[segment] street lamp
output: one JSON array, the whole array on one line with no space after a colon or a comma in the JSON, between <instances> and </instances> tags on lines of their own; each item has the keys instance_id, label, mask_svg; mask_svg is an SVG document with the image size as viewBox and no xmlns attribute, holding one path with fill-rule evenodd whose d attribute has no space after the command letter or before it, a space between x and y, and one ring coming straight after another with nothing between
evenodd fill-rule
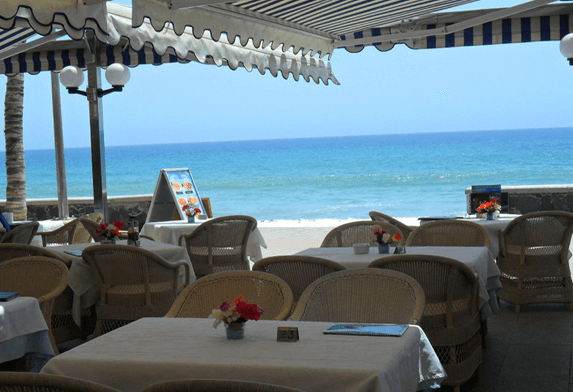
<instances>
[{"instance_id":1,"label":"street lamp","mask_svg":"<svg viewBox=\"0 0 573 392\"><path fill-rule=\"evenodd\" d=\"M570 65L573 65L573 33L569 33L561 39L560 44L560 50L564 57L565 56L568 60Z\"/></svg>"},{"instance_id":2,"label":"street lamp","mask_svg":"<svg viewBox=\"0 0 573 392\"><path fill-rule=\"evenodd\" d=\"M70 94L79 94L85 96L90 100L94 100L102 97L110 93L123 90L123 86L126 85L130 78L130 72L128 67L123 64L117 63L109 65L105 73L106 80L112 85L112 88L105 90L88 86L86 91L79 90L79 87L84 83L84 76L82 71L79 67L72 65L66 67L61 70L60 77L61 82L67 89Z\"/></svg>"}]
</instances>

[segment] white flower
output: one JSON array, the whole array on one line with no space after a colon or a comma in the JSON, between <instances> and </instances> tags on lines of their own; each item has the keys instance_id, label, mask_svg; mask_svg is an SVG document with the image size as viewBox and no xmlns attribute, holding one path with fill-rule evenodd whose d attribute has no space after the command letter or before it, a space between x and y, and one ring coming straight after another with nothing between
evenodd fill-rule
<instances>
[{"instance_id":1,"label":"white flower","mask_svg":"<svg viewBox=\"0 0 573 392\"><path fill-rule=\"evenodd\" d=\"M389 233L386 233L382 235L382 240L384 243L388 243L390 241L391 237Z\"/></svg>"}]
</instances>

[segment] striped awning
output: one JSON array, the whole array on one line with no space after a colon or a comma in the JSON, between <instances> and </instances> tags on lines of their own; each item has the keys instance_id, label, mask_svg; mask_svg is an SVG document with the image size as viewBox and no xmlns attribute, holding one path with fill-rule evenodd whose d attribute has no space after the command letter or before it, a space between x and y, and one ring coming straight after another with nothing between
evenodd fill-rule
<instances>
[{"instance_id":1,"label":"striped awning","mask_svg":"<svg viewBox=\"0 0 573 392\"><path fill-rule=\"evenodd\" d=\"M38 34L30 28L15 28L11 30L0 30L0 52L16 45Z\"/></svg>"},{"instance_id":2,"label":"striped awning","mask_svg":"<svg viewBox=\"0 0 573 392\"><path fill-rule=\"evenodd\" d=\"M330 62L319 58L265 47L256 47L249 41L245 46L238 43L230 43L225 36L221 36L218 41L213 40L208 31L200 38L196 38L190 27L178 36L172 29L167 28L158 33L148 22L136 28L132 27L130 8L115 4L99 4L107 8L103 19L90 21L90 25L106 26L107 30L99 28L94 31L101 54L97 60L98 66L105 67L114 62L120 62L131 67L143 64L186 63L193 61L236 69L242 67L250 71L256 68L262 75L268 70L276 77L280 72L286 80L290 75L296 80L303 79L309 81L339 84L331 69ZM76 65L83 69L86 63L95 60L83 39L76 41L71 40L49 42L37 47L30 43L31 48L9 56L1 56L6 50L0 52L0 73L11 74L26 72L34 74L44 71L58 71L68 65ZM35 34L34 29L14 27L2 32L2 36L9 37L14 33L25 34ZM65 33L72 31L71 37L79 36L84 37L85 31L68 24ZM22 40L10 40L11 45ZM19 16L24 17L20 9ZM0 40L0 46L5 44Z\"/></svg>"},{"instance_id":3,"label":"striped awning","mask_svg":"<svg viewBox=\"0 0 573 392\"><path fill-rule=\"evenodd\" d=\"M243 44L250 40L257 46L271 44L273 49L281 47L285 50L293 48L294 52L312 53L322 56L331 55L334 49L333 44L342 35L395 23L475 1L476 0L405 0L401 1L377 0L294 0L290 1L276 0L244 0L226 4L215 0L132 0L134 26L139 26L147 17L157 30L161 30L166 22L172 22L176 33L181 34L186 27L191 26L197 36L202 35L205 30L209 30L216 41L221 34L226 33L230 41L237 39Z\"/></svg>"},{"instance_id":4,"label":"striped awning","mask_svg":"<svg viewBox=\"0 0 573 392\"><path fill-rule=\"evenodd\" d=\"M396 43L403 43L413 49L426 49L520 43L546 41L557 41L573 31L573 4L558 4L543 6L504 18L495 19L484 23L477 23L471 27L460 29L455 29L458 25L474 20L478 21L489 14L497 12L503 9L494 9L460 12L448 12L431 15L388 28L371 29L354 33L348 36L342 36L342 41L338 46L343 47L352 52L360 52L365 46L372 45L382 51L386 51L392 48Z\"/></svg>"}]
</instances>

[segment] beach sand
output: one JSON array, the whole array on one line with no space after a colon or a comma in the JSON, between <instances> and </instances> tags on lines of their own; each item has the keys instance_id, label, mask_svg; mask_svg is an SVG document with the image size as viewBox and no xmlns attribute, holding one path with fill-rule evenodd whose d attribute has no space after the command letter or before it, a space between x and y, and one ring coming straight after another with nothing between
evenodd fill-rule
<instances>
[{"instance_id":1,"label":"beach sand","mask_svg":"<svg viewBox=\"0 0 573 392\"><path fill-rule=\"evenodd\" d=\"M339 225L356 220L320 220L318 221L262 221L258 223L258 227L267 245L267 248L262 248L262 253L263 257L267 257L281 255L293 255L306 249L319 247L327 234L333 229ZM402 222L410 226L418 226L418 218L397 218Z\"/></svg>"}]
</instances>

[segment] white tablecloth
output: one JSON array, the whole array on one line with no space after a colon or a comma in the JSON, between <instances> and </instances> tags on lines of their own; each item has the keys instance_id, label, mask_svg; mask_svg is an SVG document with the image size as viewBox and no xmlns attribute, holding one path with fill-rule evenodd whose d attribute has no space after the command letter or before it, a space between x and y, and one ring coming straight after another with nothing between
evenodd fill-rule
<instances>
[{"instance_id":1,"label":"white tablecloth","mask_svg":"<svg viewBox=\"0 0 573 392\"><path fill-rule=\"evenodd\" d=\"M410 326L402 337L327 335L322 333L333 323L258 320L246 323L244 340L226 340L224 326L214 329L212 319L177 318L144 318L102 336L55 357L43 368L42 373L69 376L100 383L125 392L139 392L149 385L162 381L193 378L234 379L270 383L298 388L308 392L343 391L347 392L416 391L421 383L434 380L440 383L446 374L424 332L417 326ZM296 342L277 342L277 326L298 327L300 340Z\"/></svg>"},{"instance_id":2,"label":"white tablecloth","mask_svg":"<svg viewBox=\"0 0 573 392\"><path fill-rule=\"evenodd\" d=\"M73 318L77 325L81 325L81 309L88 307L95 304L99 298L99 290L97 280L91 268L81 257L69 255L64 252L67 250L82 250L88 247L99 245L92 243L84 243L54 247L49 250L57 252L62 256L66 257L72 261L68 276L68 285L74 293L72 313ZM177 262L182 261L189 265L190 274L189 279L190 284L196 279L188 254L185 248L173 245L141 238L141 244L142 248L153 252L170 262ZM119 240L118 244L126 245L128 240ZM181 267L180 274L184 274L184 269ZM180 275L180 280L184 281L184 276Z\"/></svg>"},{"instance_id":3,"label":"white tablecloth","mask_svg":"<svg viewBox=\"0 0 573 392\"><path fill-rule=\"evenodd\" d=\"M5 362L19 358L29 353L36 353L51 357L55 354L49 339L48 328L39 306L37 299L32 297L20 297L6 302L0 302L0 362Z\"/></svg>"},{"instance_id":4,"label":"white tablecloth","mask_svg":"<svg viewBox=\"0 0 573 392\"><path fill-rule=\"evenodd\" d=\"M153 222L146 223L141 230L141 234L149 236L153 238L157 241L163 242L175 245L179 245L179 239L181 235L191 233L205 221L196 221L195 223L191 223L181 220L177 220L175 221ZM259 229L255 227L255 230L250 234L247 246L247 255L254 263L262 258L262 254L261 247L267 248L266 243Z\"/></svg>"},{"instance_id":5,"label":"white tablecloth","mask_svg":"<svg viewBox=\"0 0 573 392\"><path fill-rule=\"evenodd\" d=\"M485 247L443 247L429 246L427 247L406 247L407 254L434 255L448 257L462 262L470 267L477 275L479 279L479 305L482 310L482 318L486 318L493 313L497 313L497 300L494 292L501 287L499 277L501 274L489 249ZM394 248L391 248L390 254L379 254L376 247L370 247L370 253L361 255L354 254L353 248L311 248L296 254L319 257L334 261L348 268L367 268L371 262L380 258L391 256Z\"/></svg>"}]
</instances>

